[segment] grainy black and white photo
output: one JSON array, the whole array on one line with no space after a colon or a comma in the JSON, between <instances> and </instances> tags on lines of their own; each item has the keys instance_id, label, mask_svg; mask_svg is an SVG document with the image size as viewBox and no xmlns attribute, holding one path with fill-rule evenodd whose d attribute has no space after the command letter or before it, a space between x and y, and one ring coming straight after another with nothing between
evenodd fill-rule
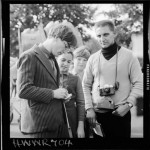
<instances>
[{"instance_id":1,"label":"grainy black and white photo","mask_svg":"<svg viewBox=\"0 0 150 150\"><path fill-rule=\"evenodd\" d=\"M88 139L92 138L98 140L108 138L112 139L119 138L124 138L128 139L137 138L144 138L143 117L143 87L144 65L143 16L143 3L105 3L53 4L48 3L32 4L13 4L9 4L10 26L10 114L10 138L30 138L57 139L84 138Z\"/></svg>"},{"instance_id":2,"label":"grainy black and white photo","mask_svg":"<svg viewBox=\"0 0 150 150\"><path fill-rule=\"evenodd\" d=\"M134 4L129 4L10 4L10 138L91 138L120 137L143 137L143 44L143 4Z\"/></svg>"}]
</instances>

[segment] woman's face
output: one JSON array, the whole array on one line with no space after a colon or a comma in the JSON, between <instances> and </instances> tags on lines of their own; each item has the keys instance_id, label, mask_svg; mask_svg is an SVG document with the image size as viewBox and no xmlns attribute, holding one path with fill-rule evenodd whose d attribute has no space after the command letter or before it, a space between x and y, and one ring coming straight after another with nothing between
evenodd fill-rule
<instances>
[{"instance_id":1,"label":"woman's face","mask_svg":"<svg viewBox=\"0 0 150 150\"><path fill-rule=\"evenodd\" d=\"M74 68L78 70L82 70L83 71L85 69L87 61L87 59L83 57L78 57L74 58Z\"/></svg>"},{"instance_id":2,"label":"woman's face","mask_svg":"<svg viewBox=\"0 0 150 150\"><path fill-rule=\"evenodd\" d=\"M61 73L68 73L69 68L72 62L73 57L72 56L70 53L65 53L60 55L57 57L57 59L58 65Z\"/></svg>"}]
</instances>

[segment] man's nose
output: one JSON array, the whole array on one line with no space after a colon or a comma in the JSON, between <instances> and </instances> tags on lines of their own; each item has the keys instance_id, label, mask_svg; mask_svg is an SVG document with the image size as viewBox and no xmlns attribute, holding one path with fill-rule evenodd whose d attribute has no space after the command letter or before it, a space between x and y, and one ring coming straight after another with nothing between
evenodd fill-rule
<instances>
[{"instance_id":1,"label":"man's nose","mask_svg":"<svg viewBox=\"0 0 150 150\"><path fill-rule=\"evenodd\" d=\"M100 39L101 42L104 42L105 40L104 36L101 36Z\"/></svg>"}]
</instances>

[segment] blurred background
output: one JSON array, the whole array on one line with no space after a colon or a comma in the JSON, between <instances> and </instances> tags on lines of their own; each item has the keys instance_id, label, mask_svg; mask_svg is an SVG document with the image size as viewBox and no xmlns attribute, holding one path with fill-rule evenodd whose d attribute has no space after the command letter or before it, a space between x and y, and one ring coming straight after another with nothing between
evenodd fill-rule
<instances>
[{"instance_id":1,"label":"blurred background","mask_svg":"<svg viewBox=\"0 0 150 150\"><path fill-rule=\"evenodd\" d=\"M20 100L16 96L16 83L15 85L16 77L16 63L18 59L20 54L31 47L36 43L44 41L50 28L55 22L59 22L68 21L72 23L76 28L78 32L79 40L79 46L83 44L87 45L91 54L95 53L97 51L101 48L96 38L93 26L96 22L105 19L110 19L114 21L117 30L117 35L116 39L117 43L132 50L134 54L138 57L141 67L143 72L143 4L138 3L126 4L102 4L97 4L10 4L10 94L10 121L11 119L10 128L10 137L24 137L20 132L18 123L20 116ZM137 101L137 106L133 107L131 111L132 115L132 137L143 137L143 99L139 98Z\"/></svg>"}]
</instances>

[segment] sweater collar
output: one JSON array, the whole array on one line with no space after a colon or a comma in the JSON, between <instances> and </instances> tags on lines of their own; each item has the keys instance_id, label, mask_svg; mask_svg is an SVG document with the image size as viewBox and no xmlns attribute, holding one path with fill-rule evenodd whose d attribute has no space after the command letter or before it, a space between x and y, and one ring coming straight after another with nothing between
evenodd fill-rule
<instances>
[{"instance_id":1,"label":"sweater collar","mask_svg":"<svg viewBox=\"0 0 150 150\"><path fill-rule=\"evenodd\" d=\"M102 48L102 53L104 57L108 60L112 58L117 52L117 48L119 51L120 47L120 46L117 45L116 42L110 46L106 48Z\"/></svg>"}]
</instances>

